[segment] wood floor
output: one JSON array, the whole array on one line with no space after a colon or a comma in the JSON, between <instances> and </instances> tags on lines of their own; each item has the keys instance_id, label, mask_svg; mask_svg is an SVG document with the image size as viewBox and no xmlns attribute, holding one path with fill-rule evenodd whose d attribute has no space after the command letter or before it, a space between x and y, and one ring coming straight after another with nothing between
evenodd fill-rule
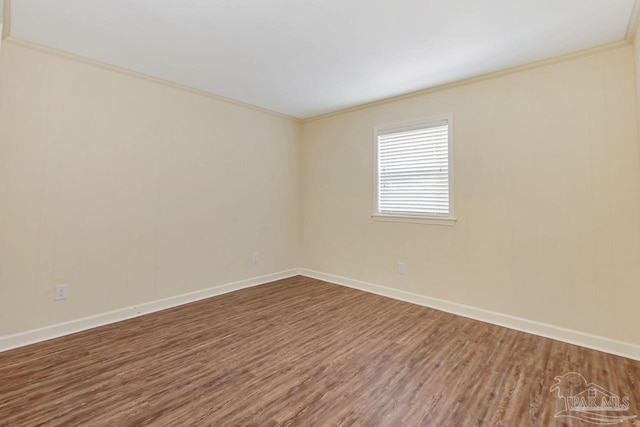
<instances>
[{"instance_id":1,"label":"wood floor","mask_svg":"<svg viewBox=\"0 0 640 427\"><path fill-rule=\"evenodd\" d=\"M550 391L555 377L574 372L620 396L629 396L631 408L624 415L640 414L640 362L574 346L303 277L295 277L38 344L0 353L0 426L64 425L111 426L167 425L184 426L358 425L365 426L495 426L593 426L575 418L553 418L564 406L564 401ZM640 426L638 418L617 425Z\"/></svg>"}]
</instances>

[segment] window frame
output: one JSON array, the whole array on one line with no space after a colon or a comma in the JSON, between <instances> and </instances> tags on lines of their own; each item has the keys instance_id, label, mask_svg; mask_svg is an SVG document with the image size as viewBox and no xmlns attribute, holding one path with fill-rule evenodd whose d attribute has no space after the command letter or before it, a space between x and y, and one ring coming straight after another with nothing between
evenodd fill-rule
<instances>
[{"instance_id":1,"label":"window frame","mask_svg":"<svg viewBox=\"0 0 640 427\"><path fill-rule=\"evenodd\" d=\"M454 206L454 176L453 153L453 113L447 113L445 114L432 115L418 120L375 126L374 130L373 147L374 145L373 168L374 181L373 192L373 210L372 219L379 221L432 224L437 225L455 225L456 221ZM449 212L447 216L421 214L399 213L389 214L380 212L379 207L379 136L382 134L387 134L429 127L446 121L448 128L448 179L449 201Z\"/></svg>"}]
</instances>

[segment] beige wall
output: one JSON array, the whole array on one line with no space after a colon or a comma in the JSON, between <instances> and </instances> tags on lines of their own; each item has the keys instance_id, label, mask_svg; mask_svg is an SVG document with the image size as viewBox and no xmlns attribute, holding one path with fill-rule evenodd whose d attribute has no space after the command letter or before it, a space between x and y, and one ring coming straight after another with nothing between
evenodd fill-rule
<instances>
[{"instance_id":1,"label":"beige wall","mask_svg":"<svg viewBox=\"0 0 640 427\"><path fill-rule=\"evenodd\" d=\"M299 122L30 49L5 39L0 56L0 336L62 322L299 266ZM69 283L69 298L63 302L54 302L54 285ZM260 251L260 263L251 264L252 251Z\"/></svg>"},{"instance_id":2,"label":"beige wall","mask_svg":"<svg viewBox=\"0 0 640 427\"><path fill-rule=\"evenodd\" d=\"M425 95L371 107L305 123L303 127L303 267L319 271L628 342L640 344L638 321L640 290L640 160L638 149L633 48L621 48ZM396 123L451 111L454 115L454 149L456 226L378 222L371 219L373 190L373 129L375 125ZM398 261L406 262L406 275L397 274Z\"/></svg>"},{"instance_id":3,"label":"beige wall","mask_svg":"<svg viewBox=\"0 0 640 427\"><path fill-rule=\"evenodd\" d=\"M627 47L305 123L302 127L296 121L118 73L5 41L0 52L0 336L7 335L299 266L633 343L640 343L640 328L636 328L640 286L640 165L634 85L634 48ZM455 200L458 223L455 227L372 221L373 127L448 112L454 113ZM54 285L69 283L69 300L53 302ZM253 250L261 251L261 263L250 263ZM397 261L406 262L406 275L397 274Z\"/></svg>"}]
</instances>

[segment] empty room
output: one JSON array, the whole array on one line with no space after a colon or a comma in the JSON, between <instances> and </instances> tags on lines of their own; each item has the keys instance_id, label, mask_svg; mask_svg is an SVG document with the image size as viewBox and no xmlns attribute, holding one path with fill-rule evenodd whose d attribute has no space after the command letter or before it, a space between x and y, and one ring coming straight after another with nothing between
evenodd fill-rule
<instances>
[{"instance_id":1,"label":"empty room","mask_svg":"<svg viewBox=\"0 0 640 427\"><path fill-rule=\"evenodd\" d=\"M190 0L0 0L0 426L549 426L640 425L640 0L399 0L395 1L331 0Z\"/></svg>"}]
</instances>

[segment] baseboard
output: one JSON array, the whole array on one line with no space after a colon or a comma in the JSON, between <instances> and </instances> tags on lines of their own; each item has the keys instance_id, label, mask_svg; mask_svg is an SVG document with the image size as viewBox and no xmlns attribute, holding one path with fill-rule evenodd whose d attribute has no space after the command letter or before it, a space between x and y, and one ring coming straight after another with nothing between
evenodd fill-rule
<instances>
[{"instance_id":1,"label":"baseboard","mask_svg":"<svg viewBox=\"0 0 640 427\"><path fill-rule=\"evenodd\" d=\"M175 296L138 305L128 307L54 325L5 336L0 336L0 352L51 339L124 320L208 298L219 295L291 277L299 274L299 269L292 269L284 271L247 279Z\"/></svg>"},{"instance_id":2,"label":"baseboard","mask_svg":"<svg viewBox=\"0 0 640 427\"><path fill-rule=\"evenodd\" d=\"M0 336L0 352L51 339L170 308L196 301L294 276L300 274L304 276L432 308L450 313L500 326L605 352L640 361L640 345L585 333L560 327L435 298L322 272L303 268L284 271L234 282L180 295L120 309L67 322L6 336Z\"/></svg>"},{"instance_id":3,"label":"baseboard","mask_svg":"<svg viewBox=\"0 0 640 427\"><path fill-rule=\"evenodd\" d=\"M301 275L399 300L416 304L477 320L512 329L580 346L640 361L640 345L611 339L604 337L585 333L535 321L525 319L487 310L391 288L362 281L302 268L300 272Z\"/></svg>"}]
</instances>

